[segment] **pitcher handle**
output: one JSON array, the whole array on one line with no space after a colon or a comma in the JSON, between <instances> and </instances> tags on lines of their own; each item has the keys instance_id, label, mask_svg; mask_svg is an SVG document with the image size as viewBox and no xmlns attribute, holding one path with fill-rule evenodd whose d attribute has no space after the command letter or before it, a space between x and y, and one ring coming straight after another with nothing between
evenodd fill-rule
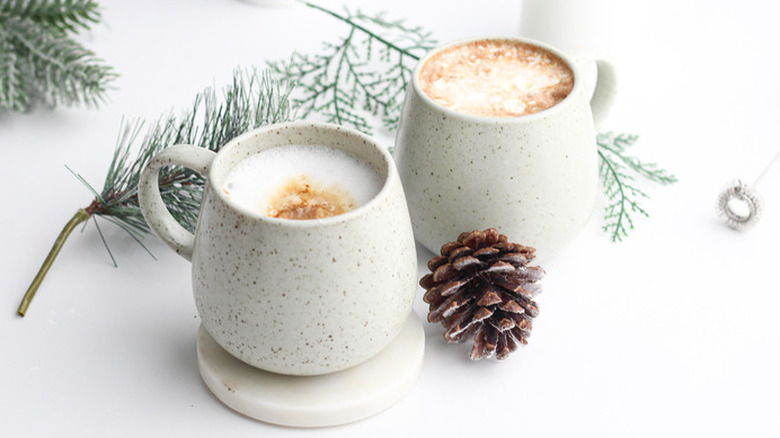
<instances>
[{"instance_id":1,"label":"pitcher handle","mask_svg":"<svg viewBox=\"0 0 780 438\"><path fill-rule=\"evenodd\" d=\"M190 261L193 253L194 235L183 227L171 214L164 203L159 188L159 174L161 169L166 166L175 165L183 166L191 169L205 177L217 153L205 148L189 145L174 145L167 148L153 158L142 172L138 187L139 206L146 222L157 236L178 254Z\"/></svg>"}]
</instances>

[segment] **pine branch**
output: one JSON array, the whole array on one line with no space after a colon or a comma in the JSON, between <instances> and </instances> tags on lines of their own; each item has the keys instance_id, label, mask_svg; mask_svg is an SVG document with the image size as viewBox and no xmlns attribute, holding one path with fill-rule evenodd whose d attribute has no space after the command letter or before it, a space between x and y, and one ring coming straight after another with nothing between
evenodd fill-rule
<instances>
[{"instance_id":1,"label":"pine branch","mask_svg":"<svg viewBox=\"0 0 780 438\"><path fill-rule=\"evenodd\" d=\"M27 67L32 71L32 80L23 85L28 94L39 98L53 106L60 104L70 105L83 104L89 106L95 106L104 99L108 82L115 78L111 68L101 65L93 53L75 41L51 30L30 25L29 20L10 18L5 21L5 28L11 36L19 58L26 59Z\"/></svg>"},{"instance_id":2,"label":"pine branch","mask_svg":"<svg viewBox=\"0 0 780 438\"><path fill-rule=\"evenodd\" d=\"M150 230L141 213L138 201L138 182L142 171L153 157L163 149L174 144L194 144L216 151L237 135L259 126L286 121L294 118L288 98L292 90L289 83L271 79L269 74L259 75L256 70L235 70L232 84L226 87L220 97L213 88L208 88L197 94L191 107L179 115L169 114L150 124L139 121L122 122L114 152L104 183L103 189L99 192L82 177L74 172L77 179L84 184L95 197L87 207L79 210L60 235L25 295L18 310L19 315L24 316L31 301L53 261L70 233L77 224L100 217L117 225L148 251L141 240ZM203 189L204 179L192 170L175 166L161 169L159 185L161 194L172 215L188 230L194 230ZM114 260L103 233L99 232L108 252ZM131 154L136 147L137 154Z\"/></svg>"},{"instance_id":3,"label":"pine branch","mask_svg":"<svg viewBox=\"0 0 780 438\"><path fill-rule=\"evenodd\" d=\"M347 9L341 14L308 2L301 2L307 6L325 13L348 25L349 33L335 43L323 43L323 54L309 55L294 52L289 61L268 62L268 66L280 77L297 83L299 92L293 101L301 110L303 118L317 113L329 122L349 126L367 133L372 131L371 117L380 116L384 127L391 131L397 128L406 87L414 65L421 55L436 45L430 34L419 27L407 26L403 20L389 20L383 12L373 16L358 11L352 12Z\"/></svg>"},{"instance_id":4,"label":"pine branch","mask_svg":"<svg viewBox=\"0 0 780 438\"><path fill-rule=\"evenodd\" d=\"M0 0L0 92L0 106L17 111L27 111L40 102L51 106L64 105L76 105L95 106L104 101L109 84L117 75L90 51L67 34L97 21L101 18L95 2L86 0Z\"/></svg>"},{"instance_id":5,"label":"pine branch","mask_svg":"<svg viewBox=\"0 0 780 438\"><path fill-rule=\"evenodd\" d=\"M141 172L155 155L171 144L195 144L217 151L232 138L255 127L289 120L292 116L289 100L291 89L287 83L273 81L268 74L260 76L256 70L244 71L236 69L231 86L225 87L221 102L215 90L209 88L196 95L192 107L178 116L172 114L162 118L148 128L146 134L141 140L137 155L132 161L130 152L136 144L144 124L140 122L124 123L106 179L93 214L111 217L132 229L142 233L148 232L148 227L144 221L138 205L137 187ZM204 181L200 175L186 168L171 167L161 170L160 191L173 216L188 230L193 232Z\"/></svg>"},{"instance_id":6,"label":"pine branch","mask_svg":"<svg viewBox=\"0 0 780 438\"><path fill-rule=\"evenodd\" d=\"M71 32L76 32L80 29L88 29L90 25L99 22L100 16L97 3L91 0L0 0L0 16L10 16L18 18L27 18L45 27L56 30L62 33Z\"/></svg>"},{"instance_id":7,"label":"pine branch","mask_svg":"<svg viewBox=\"0 0 780 438\"><path fill-rule=\"evenodd\" d=\"M2 24L0 24L0 107L5 107L17 111L22 111L28 106L29 100L27 93L24 92L24 86L25 70L27 70L19 60L12 43Z\"/></svg>"}]
</instances>

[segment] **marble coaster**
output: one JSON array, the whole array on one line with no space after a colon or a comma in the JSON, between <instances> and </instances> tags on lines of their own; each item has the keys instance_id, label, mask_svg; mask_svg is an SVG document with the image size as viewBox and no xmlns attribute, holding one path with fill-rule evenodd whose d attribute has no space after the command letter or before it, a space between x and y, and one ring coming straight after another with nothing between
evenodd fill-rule
<instances>
[{"instance_id":1,"label":"marble coaster","mask_svg":"<svg viewBox=\"0 0 780 438\"><path fill-rule=\"evenodd\" d=\"M266 422L285 426L306 427L317 427L337 425L357 421L375 414L391 406L409 392L416 381L421 369L424 351L425 337L422 325L416 314L412 313L400 333L392 343L376 356L363 363L343 371L319 376L290 376L273 373L258 369L238 360L219 346L201 324L197 342L198 361L201 377L214 395L229 407L247 416Z\"/></svg>"}]
</instances>

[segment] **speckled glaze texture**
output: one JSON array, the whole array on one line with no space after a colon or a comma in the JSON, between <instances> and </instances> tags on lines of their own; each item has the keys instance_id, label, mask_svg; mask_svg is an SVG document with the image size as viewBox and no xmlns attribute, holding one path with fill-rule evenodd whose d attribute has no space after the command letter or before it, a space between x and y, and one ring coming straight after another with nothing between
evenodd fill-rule
<instances>
[{"instance_id":1,"label":"speckled glaze texture","mask_svg":"<svg viewBox=\"0 0 780 438\"><path fill-rule=\"evenodd\" d=\"M336 125L294 122L259 129L240 136L225 146L211 163L192 249L192 280L196 305L204 326L220 346L239 359L253 366L272 372L295 375L318 375L342 370L368 360L391 342L401 329L409 314L416 291L417 270L415 248L407 205L399 176L388 153L367 136ZM264 149L288 144L325 145L341 149L367 161L385 181L378 195L368 203L348 213L324 219L299 221L269 218L244 210L225 197L220 188L227 173L241 160Z\"/></svg>"},{"instance_id":2,"label":"speckled glaze texture","mask_svg":"<svg viewBox=\"0 0 780 438\"><path fill-rule=\"evenodd\" d=\"M577 234L587 222L594 208L598 182L597 150L591 105L582 85L577 67L569 58L549 46L524 39L517 40L547 48L568 63L575 75L574 88L568 97L553 107L536 114L510 118L477 117L454 112L441 106L422 93L417 79L419 71L427 58L422 59L416 68L406 97L396 141L396 160L409 204L415 236L421 244L436 253L444 243L454 240L461 232L494 227L514 241L537 248L539 257L544 260L554 254Z\"/></svg>"}]
</instances>

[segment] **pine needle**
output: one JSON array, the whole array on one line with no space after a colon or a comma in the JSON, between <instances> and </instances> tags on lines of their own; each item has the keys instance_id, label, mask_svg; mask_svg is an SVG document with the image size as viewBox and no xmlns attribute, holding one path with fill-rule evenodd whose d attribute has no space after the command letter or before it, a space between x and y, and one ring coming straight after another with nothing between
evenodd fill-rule
<instances>
[{"instance_id":1,"label":"pine needle","mask_svg":"<svg viewBox=\"0 0 780 438\"><path fill-rule=\"evenodd\" d=\"M111 260L114 267L118 267L116 260L107 242L97 221L94 215L92 219L98 232L100 238Z\"/></svg>"}]
</instances>

